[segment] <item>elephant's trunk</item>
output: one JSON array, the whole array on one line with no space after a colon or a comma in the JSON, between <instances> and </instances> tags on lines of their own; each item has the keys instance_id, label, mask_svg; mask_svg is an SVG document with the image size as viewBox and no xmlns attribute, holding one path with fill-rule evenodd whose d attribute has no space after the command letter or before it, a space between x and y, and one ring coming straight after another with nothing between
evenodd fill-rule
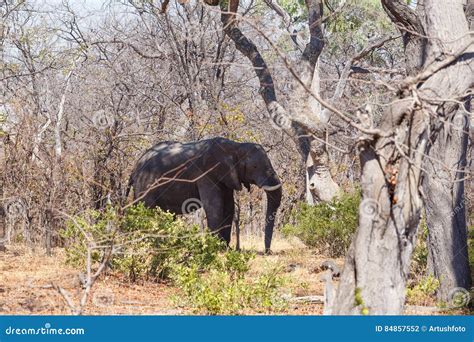
<instances>
[{"instance_id":1,"label":"elephant's trunk","mask_svg":"<svg viewBox=\"0 0 474 342\"><path fill-rule=\"evenodd\" d=\"M265 253L269 253L271 245L276 214L281 202L282 192L281 183L279 187L272 187L272 191L268 187L265 189L267 197L267 205L265 225Z\"/></svg>"}]
</instances>

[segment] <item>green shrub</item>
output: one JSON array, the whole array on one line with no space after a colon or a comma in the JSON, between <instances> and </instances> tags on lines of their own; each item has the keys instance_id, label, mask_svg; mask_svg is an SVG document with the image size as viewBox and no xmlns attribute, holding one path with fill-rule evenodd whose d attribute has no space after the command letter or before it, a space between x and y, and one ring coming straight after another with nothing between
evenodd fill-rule
<instances>
[{"instance_id":1,"label":"green shrub","mask_svg":"<svg viewBox=\"0 0 474 342\"><path fill-rule=\"evenodd\" d=\"M282 229L284 236L296 236L308 246L316 248L319 252L327 254L332 257L338 257L345 254L350 244L353 235L358 225L358 218L360 199L360 192L343 195L340 199L336 199L329 203L323 203L312 206L302 202L290 215L289 221L295 223L287 223Z\"/></svg>"},{"instance_id":2,"label":"green shrub","mask_svg":"<svg viewBox=\"0 0 474 342\"><path fill-rule=\"evenodd\" d=\"M426 220L423 216L419 225L417 242L412 255L411 273L415 278L426 273L428 260L428 249L427 245L428 229L426 222Z\"/></svg>"},{"instance_id":3,"label":"green shrub","mask_svg":"<svg viewBox=\"0 0 474 342\"><path fill-rule=\"evenodd\" d=\"M420 305L425 305L430 303L433 299L440 284L439 280L432 275L427 276L422 278L418 283L414 284L411 288L407 288L406 297L408 303Z\"/></svg>"},{"instance_id":4,"label":"green shrub","mask_svg":"<svg viewBox=\"0 0 474 342\"><path fill-rule=\"evenodd\" d=\"M102 212L94 210L89 211L85 214L70 220L61 234L67 243L66 251L68 263L78 266L84 266L86 258L86 251L91 242L97 246L107 246L112 240L114 248L111 263L113 269L129 276L132 281L145 277L152 277L167 278L172 267L177 264L183 264L194 265L200 269L204 269L217 258L218 252L224 248L223 243L213 235L201 232L198 226L186 226L182 220L176 219L173 214L157 209L146 208L141 204L128 208L121 216L115 209L110 207ZM100 249L94 248L92 255L92 260L97 262L100 256Z\"/></svg>"},{"instance_id":5,"label":"green shrub","mask_svg":"<svg viewBox=\"0 0 474 342\"><path fill-rule=\"evenodd\" d=\"M178 287L182 290L181 294L175 297L175 301L191 308L194 312L213 315L220 314L242 314L248 312L269 312L280 311L286 308L287 303L281 295L280 289L284 282L284 278L280 275L281 269L273 267L267 270L255 279L251 279L245 275L249 267L249 262L254 256L253 254L228 251L218 259L207 272L203 273L198 271L197 267L179 265L173 270L173 279Z\"/></svg>"},{"instance_id":6,"label":"green shrub","mask_svg":"<svg viewBox=\"0 0 474 342\"><path fill-rule=\"evenodd\" d=\"M103 213L96 210L87 210L84 214L72 217L67 221L64 229L59 232L60 236L65 240L66 246L66 263L79 267L84 267L86 263L87 248L91 248L92 262L99 262L101 255L101 250L100 246L106 246L113 238L113 231L119 221L115 211L111 208L107 208Z\"/></svg>"},{"instance_id":7,"label":"green shrub","mask_svg":"<svg viewBox=\"0 0 474 342\"><path fill-rule=\"evenodd\" d=\"M182 220L176 218L171 214L158 209L148 209L140 204L126 210L123 214L111 207L102 212L91 210L80 216L71 218L61 234L67 243L66 251L68 262L76 266L84 267L88 248L93 246L92 257L93 262L99 262L103 254L100 247L114 245L110 263L112 269L127 276L133 281L144 278L169 278L181 291L176 298L195 311L210 314L238 314L250 309L262 312L277 310L284 307L286 303L279 294L279 289L283 281L278 268L271 268L255 279L251 279L247 276L254 254L225 249L225 245L215 236L209 233L200 232L197 226L186 226Z\"/></svg>"}]
</instances>

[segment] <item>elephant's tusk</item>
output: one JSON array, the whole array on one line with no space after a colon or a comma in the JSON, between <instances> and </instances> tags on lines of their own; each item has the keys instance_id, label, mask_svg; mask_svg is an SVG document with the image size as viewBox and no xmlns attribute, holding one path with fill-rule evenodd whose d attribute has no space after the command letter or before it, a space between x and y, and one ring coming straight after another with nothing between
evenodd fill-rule
<instances>
[{"instance_id":1,"label":"elephant's tusk","mask_svg":"<svg viewBox=\"0 0 474 342\"><path fill-rule=\"evenodd\" d=\"M262 190L263 189L266 191L274 191L280 188L281 188L282 184L280 183L274 186L262 186Z\"/></svg>"}]
</instances>

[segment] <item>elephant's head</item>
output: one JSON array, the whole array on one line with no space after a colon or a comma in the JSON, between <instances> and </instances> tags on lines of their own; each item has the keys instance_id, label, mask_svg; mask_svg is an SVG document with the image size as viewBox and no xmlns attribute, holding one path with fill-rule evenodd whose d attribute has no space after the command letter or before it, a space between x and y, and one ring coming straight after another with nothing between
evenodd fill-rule
<instances>
[{"instance_id":1,"label":"elephant's head","mask_svg":"<svg viewBox=\"0 0 474 342\"><path fill-rule=\"evenodd\" d=\"M281 202L282 192L282 185L265 151L262 146L255 144L245 143L239 145L237 167L239 177L242 183L249 189L251 184L254 184L266 191L267 199L267 206L265 222L265 251L269 253L272 238L276 214Z\"/></svg>"},{"instance_id":2,"label":"elephant's head","mask_svg":"<svg viewBox=\"0 0 474 342\"><path fill-rule=\"evenodd\" d=\"M271 192L281 188L281 183L265 151L261 145L249 143L243 143L239 145L237 153L237 168L239 177L242 183L247 187L251 184L254 184L263 189Z\"/></svg>"},{"instance_id":3,"label":"elephant's head","mask_svg":"<svg viewBox=\"0 0 474 342\"><path fill-rule=\"evenodd\" d=\"M281 202L282 192L282 185L263 147L257 144L249 143L238 143L222 138L215 138L208 154L214 162L218 162L218 165L213 172L218 175L219 182L223 184L227 187L239 191L242 189L242 184L249 190L251 183L266 191L267 199L267 205L265 225L265 250L269 253L272 238L276 214ZM213 165L209 161L205 161L205 165Z\"/></svg>"},{"instance_id":4,"label":"elephant's head","mask_svg":"<svg viewBox=\"0 0 474 342\"><path fill-rule=\"evenodd\" d=\"M267 195L267 210L265 218L265 251L269 253L274 229L276 214L281 203L282 189L281 183L265 151L262 146L250 143L238 143L222 138L215 138L211 147L206 153L212 161L204 160L205 165L209 166L216 162L216 166L213 172L220 183L231 189L238 191L242 190L242 184L250 191L250 185L254 184L263 189Z\"/></svg>"}]
</instances>

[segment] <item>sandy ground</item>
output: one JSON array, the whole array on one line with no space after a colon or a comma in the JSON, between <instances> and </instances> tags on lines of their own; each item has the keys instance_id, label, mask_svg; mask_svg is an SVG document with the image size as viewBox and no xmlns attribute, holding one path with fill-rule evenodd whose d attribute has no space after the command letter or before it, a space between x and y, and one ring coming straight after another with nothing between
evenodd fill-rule
<instances>
[{"instance_id":1,"label":"sandy ground","mask_svg":"<svg viewBox=\"0 0 474 342\"><path fill-rule=\"evenodd\" d=\"M64 298L58 291L58 287L63 288L71 298L72 304L77 305L83 292L79 278L79 272L65 264L65 255L63 249L56 249L50 258L41 250L32 251L22 246L8 246L7 253L0 253L0 314L7 315L17 314L26 315L51 315L70 314L71 310ZM124 314L137 315L147 314L158 315L184 315L192 313L171 299L179 291L168 283L145 282L131 283L122 277L108 273L100 277L93 288L83 314L100 315L120 315ZM277 237L274 242L272 255L264 256L261 249L261 239L251 238L243 239L241 248L256 251L258 256L252 262L250 276L259 274L264 267L275 266L281 267L289 281L286 290L294 297L323 295L324 284L321 280L322 274L318 266L328 258L316 254L298 241L289 241ZM322 315L323 305L314 303L292 303L285 314L291 315ZM434 314L430 308L412 307L407 310L406 314ZM335 259L336 264L342 268L343 259Z\"/></svg>"}]
</instances>

